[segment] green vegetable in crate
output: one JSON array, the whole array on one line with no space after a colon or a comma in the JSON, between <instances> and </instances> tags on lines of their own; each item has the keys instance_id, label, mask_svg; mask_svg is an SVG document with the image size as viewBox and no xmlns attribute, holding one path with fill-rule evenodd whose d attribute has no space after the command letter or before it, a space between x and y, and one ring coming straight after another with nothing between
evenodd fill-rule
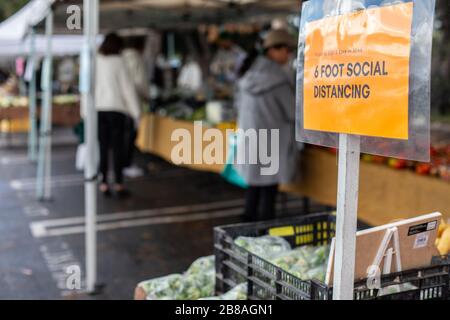
<instances>
[{"instance_id":1,"label":"green vegetable in crate","mask_svg":"<svg viewBox=\"0 0 450 320\"><path fill-rule=\"evenodd\" d=\"M270 259L290 250L291 250L290 244L284 239L280 237L268 236L265 236L256 238L248 237L239 237L234 240L235 244L247 250L256 255L266 259Z\"/></svg>"},{"instance_id":2,"label":"green vegetable in crate","mask_svg":"<svg viewBox=\"0 0 450 320\"><path fill-rule=\"evenodd\" d=\"M322 265L328 261L330 250L330 246L320 246L314 249L313 255L311 259L311 264L317 266Z\"/></svg>"},{"instance_id":3,"label":"green vegetable in crate","mask_svg":"<svg viewBox=\"0 0 450 320\"><path fill-rule=\"evenodd\" d=\"M181 287L175 298L177 300L196 300L200 298L210 296L214 294L215 282L215 271L208 271L208 272L196 274L185 274L183 278Z\"/></svg>"},{"instance_id":4,"label":"green vegetable in crate","mask_svg":"<svg viewBox=\"0 0 450 320\"><path fill-rule=\"evenodd\" d=\"M189 268L186 273L189 274L197 274L210 271L214 271L215 269L215 257L213 256L207 256L209 257L204 257L200 258L193 262Z\"/></svg>"},{"instance_id":5,"label":"green vegetable in crate","mask_svg":"<svg viewBox=\"0 0 450 320\"><path fill-rule=\"evenodd\" d=\"M79 100L80 99L78 95L58 95L53 97L53 102L58 105L71 104L77 103Z\"/></svg>"},{"instance_id":6,"label":"green vegetable in crate","mask_svg":"<svg viewBox=\"0 0 450 320\"><path fill-rule=\"evenodd\" d=\"M205 120L206 118L206 109L205 107L201 107L194 111L192 115L189 120L194 121L198 121Z\"/></svg>"},{"instance_id":7,"label":"green vegetable in crate","mask_svg":"<svg viewBox=\"0 0 450 320\"><path fill-rule=\"evenodd\" d=\"M184 280L183 285L180 291L180 299L185 300L196 300L202 297L210 296L214 293L215 283L215 260L214 256L210 256L197 259L189 268L184 275Z\"/></svg>"},{"instance_id":8,"label":"green vegetable in crate","mask_svg":"<svg viewBox=\"0 0 450 320\"><path fill-rule=\"evenodd\" d=\"M324 282L326 277L327 266L326 265L322 265L308 270L306 273L305 279L316 279L320 281Z\"/></svg>"},{"instance_id":9,"label":"green vegetable in crate","mask_svg":"<svg viewBox=\"0 0 450 320\"><path fill-rule=\"evenodd\" d=\"M320 246L316 247L312 246L303 246L283 254L271 260L272 263L291 274L303 280L308 280L315 279L323 282L325 280L328 258L330 250L330 245L325 246Z\"/></svg>"},{"instance_id":10,"label":"green vegetable in crate","mask_svg":"<svg viewBox=\"0 0 450 320\"><path fill-rule=\"evenodd\" d=\"M178 274L174 274L167 276L158 278L146 281L139 284L139 286L146 292L148 300L160 300L173 297L179 289L181 285L182 275Z\"/></svg>"},{"instance_id":11,"label":"green vegetable in crate","mask_svg":"<svg viewBox=\"0 0 450 320\"><path fill-rule=\"evenodd\" d=\"M147 293L147 300L196 300L203 297L207 297L214 294L215 284L215 269L214 256L210 256L208 257L200 258L195 261L183 275L178 274L147 281L140 284L140 285Z\"/></svg>"},{"instance_id":12,"label":"green vegetable in crate","mask_svg":"<svg viewBox=\"0 0 450 320\"><path fill-rule=\"evenodd\" d=\"M387 295L391 295L400 293L405 292L417 290L419 288L410 283L403 283L405 284L396 285L392 285L381 289L378 293L378 295L379 297Z\"/></svg>"},{"instance_id":13,"label":"green vegetable in crate","mask_svg":"<svg viewBox=\"0 0 450 320\"><path fill-rule=\"evenodd\" d=\"M199 300L225 300L232 301L243 300L247 300L247 285L248 284L244 283L237 286L231 290L224 294L220 296L205 298Z\"/></svg>"}]
</instances>

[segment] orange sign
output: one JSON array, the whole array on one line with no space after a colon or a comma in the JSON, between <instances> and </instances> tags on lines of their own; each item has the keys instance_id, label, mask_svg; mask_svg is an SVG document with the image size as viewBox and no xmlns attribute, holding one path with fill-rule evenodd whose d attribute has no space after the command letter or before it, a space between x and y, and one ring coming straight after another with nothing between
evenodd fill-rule
<instances>
[{"instance_id":1,"label":"orange sign","mask_svg":"<svg viewBox=\"0 0 450 320\"><path fill-rule=\"evenodd\" d=\"M413 12L413 2L364 10L311 22L306 27L306 36L304 78L304 129L311 130L341 133L408 140L408 109L410 46L410 40Z\"/></svg>"}]
</instances>

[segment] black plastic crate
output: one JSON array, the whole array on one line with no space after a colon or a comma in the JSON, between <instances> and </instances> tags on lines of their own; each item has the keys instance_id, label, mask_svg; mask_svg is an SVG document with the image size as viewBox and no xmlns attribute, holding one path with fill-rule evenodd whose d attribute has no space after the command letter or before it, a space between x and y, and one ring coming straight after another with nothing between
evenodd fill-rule
<instances>
[{"instance_id":1,"label":"black plastic crate","mask_svg":"<svg viewBox=\"0 0 450 320\"><path fill-rule=\"evenodd\" d=\"M216 261L216 289L217 293L222 293L226 292L238 284L249 280L250 276L252 281L249 286L249 291L252 292L254 282L255 287L255 291L262 292L267 291L265 295L259 295L268 298L274 297L270 293L274 290L269 283L270 288L269 290L266 283L269 279L274 280L280 269L261 258L234 244L234 239L240 236L255 237L263 236L268 234L269 230L280 227L292 227L293 235L283 236L294 248L303 245L317 245L329 243L334 236L335 226L335 216L328 213L320 213L275 221L256 223L239 224L222 227L218 227L214 229L214 237ZM305 283L304 286L309 287L310 283ZM285 277L291 277L287 273ZM258 267L264 265L264 268Z\"/></svg>"},{"instance_id":2,"label":"black plastic crate","mask_svg":"<svg viewBox=\"0 0 450 320\"><path fill-rule=\"evenodd\" d=\"M442 266L443 265L450 265L450 254L446 255L448 256L442 256L434 257L432 261L432 265ZM450 269L449 272L449 289L448 298L450 301Z\"/></svg>"},{"instance_id":3,"label":"black plastic crate","mask_svg":"<svg viewBox=\"0 0 450 320\"><path fill-rule=\"evenodd\" d=\"M320 245L330 243L335 233L335 216L328 213L322 213L275 221L247 224L239 224L214 228L216 263L216 290L218 294L226 292L239 283L248 282L248 297L252 300L328 300L332 298L332 288L319 281L313 280L304 281L265 260L234 244L234 239L240 236L253 237L268 235L270 230L281 228L290 232L283 236L293 248L305 245ZM397 293L386 293L382 296L378 296L379 290L367 288L366 281L355 282L354 299L359 300L400 300L411 299L416 300L447 299L449 295L449 268L450 262L440 258L431 267L389 274L381 277L381 285L384 289L407 284L413 286L410 290Z\"/></svg>"}]
</instances>

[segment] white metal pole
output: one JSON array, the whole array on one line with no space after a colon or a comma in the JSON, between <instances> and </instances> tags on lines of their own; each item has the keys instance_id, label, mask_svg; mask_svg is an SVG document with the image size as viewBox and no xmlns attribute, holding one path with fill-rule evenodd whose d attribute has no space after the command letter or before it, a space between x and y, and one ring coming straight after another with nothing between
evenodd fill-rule
<instances>
[{"instance_id":1,"label":"white metal pole","mask_svg":"<svg viewBox=\"0 0 450 320\"><path fill-rule=\"evenodd\" d=\"M29 84L29 123L28 146L28 156L31 161L35 162L37 159L37 148L36 150L37 142L37 128L36 109L37 105L36 98L36 64L37 60L36 55L36 33L33 27L30 34L30 50L29 59L28 63L31 63L31 76Z\"/></svg>"},{"instance_id":2,"label":"white metal pole","mask_svg":"<svg viewBox=\"0 0 450 320\"><path fill-rule=\"evenodd\" d=\"M355 260L357 219L359 180L360 148L360 137L355 135L339 134L338 180L337 209L336 236L336 242L333 289L333 300L353 300Z\"/></svg>"},{"instance_id":3,"label":"white metal pole","mask_svg":"<svg viewBox=\"0 0 450 320\"><path fill-rule=\"evenodd\" d=\"M46 39L47 43L46 48L46 55L44 63L42 84L43 94L43 101L41 114L40 136L37 181L36 195L39 200L49 200L51 197L51 139L52 93L53 64L52 47L53 25L53 12L51 8L46 19Z\"/></svg>"},{"instance_id":4,"label":"white metal pole","mask_svg":"<svg viewBox=\"0 0 450 320\"><path fill-rule=\"evenodd\" d=\"M84 75L87 82L86 88L82 88L82 96L83 110L85 110L85 141L87 148L87 159L85 167L85 214L86 226L85 239L86 261L86 284L88 292L94 293L96 289L97 275L97 241L96 232L97 198L97 179L98 165L97 160L98 148L97 125L97 113L95 109L95 98L96 40L98 32L99 18L99 13L98 0L84 0L84 25L85 47L82 54L86 56L82 59L88 66L82 66L83 72L88 72L88 74Z\"/></svg>"}]
</instances>

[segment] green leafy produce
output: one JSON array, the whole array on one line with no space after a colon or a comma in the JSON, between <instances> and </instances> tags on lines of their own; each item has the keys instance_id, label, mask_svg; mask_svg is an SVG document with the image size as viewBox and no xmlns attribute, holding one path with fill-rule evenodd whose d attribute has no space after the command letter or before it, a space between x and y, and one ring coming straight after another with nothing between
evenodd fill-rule
<instances>
[{"instance_id":1,"label":"green leafy produce","mask_svg":"<svg viewBox=\"0 0 450 320\"><path fill-rule=\"evenodd\" d=\"M244 283L237 286L231 290L224 294L220 296L199 299L202 300L225 300L232 301L243 300L247 300L247 285L248 284Z\"/></svg>"},{"instance_id":2,"label":"green leafy produce","mask_svg":"<svg viewBox=\"0 0 450 320\"><path fill-rule=\"evenodd\" d=\"M195 300L213 295L215 287L215 271L214 256L210 256L208 257L200 258L195 261L183 275L176 274L147 281L140 284L140 286L147 294L147 300Z\"/></svg>"},{"instance_id":3,"label":"green leafy produce","mask_svg":"<svg viewBox=\"0 0 450 320\"><path fill-rule=\"evenodd\" d=\"M0 99L0 108L19 107L27 107L28 105L28 99L27 97L13 96L1 96Z\"/></svg>"},{"instance_id":4,"label":"green leafy produce","mask_svg":"<svg viewBox=\"0 0 450 320\"><path fill-rule=\"evenodd\" d=\"M291 250L291 247L287 241L280 237L265 236L257 238L243 237L239 237L235 239L235 244L247 250L260 257L268 260L277 266L286 271L303 280L318 279L316 280L325 281L328 258L330 250L330 246L304 246Z\"/></svg>"},{"instance_id":5,"label":"green leafy produce","mask_svg":"<svg viewBox=\"0 0 450 320\"><path fill-rule=\"evenodd\" d=\"M53 100L54 104L59 105L64 105L73 104L79 102L80 99L78 95L72 95L68 94L70 95L58 95L53 97Z\"/></svg>"},{"instance_id":6,"label":"green leafy produce","mask_svg":"<svg viewBox=\"0 0 450 320\"><path fill-rule=\"evenodd\" d=\"M139 284L139 285L148 295L147 299L152 300L163 300L172 296L175 296L181 287L181 283L183 276L179 274L175 274L146 281Z\"/></svg>"},{"instance_id":7,"label":"green leafy produce","mask_svg":"<svg viewBox=\"0 0 450 320\"><path fill-rule=\"evenodd\" d=\"M202 273L206 271L214 271L215 269L215 260L214 256L207 256L209 257L204 257L200 258L193 262L189 268L186 272L187 274L194 275Z\"/></svg>"},{"instance_id":8,"label":"green leafy produce","mask_svg":"<svg viewBox=\"0 0 450 320\"><path fill-rule=\"evenodd\" d=\"M397 294L410 291L411 291L419 289L411 283L404 283L404 284L388 286L379 290L378 295L379 297L389 295Z\"/></svg>"},{"instance_id":9,"label":"green leafy produce","mask_svg":"<svg viewBox=\"0 0 450 320\"><path fill-rule=\"evenodd\" d=\"M214 270L199 274L191 275L185 274L181 282L182 285L173 300L197 300L203 297L210 296L214 294L215 282L215 274Z\"/></svg>"},{"instance_id":10,"label":"green leafy produce","mask_svg":"<svg viewBox=\"0 0 450 320\"><path fill-rule=\"evenodd\" d=\"M239 237L234 240L235 244L251 252L252 253L265 259L270 259L275 257L292 249L291 248L290 244L284 239L280 237L268 236L264 236L256 238L248 237Z\"/></svg>"},{"instance_id":11,"label":"green leafy produce","mask_svg":"<svg viewBox=\"0 0 450 320\"><path fill-rule=\"evenodd\" d=\"M195 121L199 121L206 120L206 108L204 107L202 107L197 109L193 112L192 116L187 119L188 120Z\"/></svg>"},{"instance_id":12,"label":"green leafy produce","mask_svg":"<svg viewBox=\"0 0 450 320\"><path fill-rule=\"evenodd\" d=\"M247 300L247 284L245 283L239 285L233 289L221 296L221 300Z\"/></svg>"},{"instance_id":13,"label":"green leafy produce","mask_svg":"<svg viewBox=\"0 0 450 320\"><path fill-rule=\"evenodd\" d=\"M278 256L271 260L272 263L295 276L303 280L308 280L315 279L323 282L325 280L330 246L303 246Z\"/></svg>"}]
</instances>

